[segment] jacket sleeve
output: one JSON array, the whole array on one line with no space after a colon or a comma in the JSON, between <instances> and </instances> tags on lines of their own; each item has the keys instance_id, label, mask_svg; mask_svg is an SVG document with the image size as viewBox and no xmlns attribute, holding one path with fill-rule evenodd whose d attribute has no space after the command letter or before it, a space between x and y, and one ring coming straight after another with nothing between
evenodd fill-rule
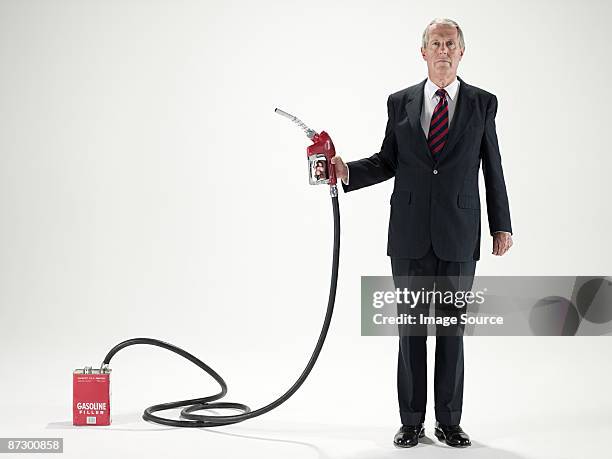
<instances>
[{"instance_id":1,"label":"jacket sleeve","mask_svg":"<svg viewBox=\"0 0 612 459\"><path fill-rule=\"evenodd\" d=\"M503 171L496 130L495 120L498 104L496 96L492 95L487 108L485 127L481 144L481 154L486 193L487 210L490 233L492 234L499 231L504 231L512 234L509 205Z\"/></svg>"},{"instance_id":2,"label":"jacket sleeve","mask_svg":"<svg viewBox=\"0 0 612 459\"><path fill-rule=\"evenodd\" d=\"M395 114L391 95L387 101L388 118L383 142L380 151L367 158L346 163L350 171L350 177L348 181L348 185L341 183L345 192L353 191L365 187L379 183L393 177L397 168L397 145L394 128L395 124Z\"/></svg>"}]
</instances>

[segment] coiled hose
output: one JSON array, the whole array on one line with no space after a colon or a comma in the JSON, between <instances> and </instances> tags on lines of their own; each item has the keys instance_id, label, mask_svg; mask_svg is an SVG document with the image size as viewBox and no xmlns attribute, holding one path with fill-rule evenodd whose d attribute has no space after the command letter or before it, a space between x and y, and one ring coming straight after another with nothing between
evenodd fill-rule
<instances>
[{"instance_id":1,"label":"coiled hose","mask_svg":"<svg viewBox=\"0 0 612 459\"><path fill-rule=\"evenodd\" d=\"M143 416L144 420L164 425L179 427L214 427L233 424L262 415L279 406L290 398L300 387L305 381L315 364L325 341L331 321L335 302L338 275L340 240L340 219L338 198L337 193L332 193L332 202L334 226L334 234L332 268L327 309L323 325L313 352L303 372L291 387L280 397L263 407L253 411L246 405L241 403L217 401L224 397L227 392L227 384L219 374L195 356L169 343L149 338L134 338L121 342L109 351L103 361L103 366L108 365L115 354L126 347L139 344L144 344L156 346L169 350L189 360L207 373L220 384L221 391L217 394L200 398L163 403L151 406L145 409ZM233 415L213 415L195 414L199 411L219 409L220 408L236 409L243 412ZM161 411L183 407L180 415L181 419L170 419L153 414Z\"/></svg>"}]
</instances>

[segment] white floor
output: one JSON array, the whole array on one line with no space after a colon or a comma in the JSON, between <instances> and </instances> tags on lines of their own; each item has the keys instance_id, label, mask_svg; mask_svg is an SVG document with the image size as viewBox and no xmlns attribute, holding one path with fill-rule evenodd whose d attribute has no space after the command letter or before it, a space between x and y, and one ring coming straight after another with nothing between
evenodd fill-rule
<instances>
[{"instance_id":1,"label":"white floor","mask_svg":"<svg viewBox=\"0 0 612 459\"><path fill-rule=\"evenodd\" d=\"M64 457L99 458L145 457L298 459L307 458L337 458L368 459L406 457L440 457L574 459L610 457L609 439L612 434L612 401L610 390L612 342L609 337L465 338L465 390L461 425L474 441L470 448L458 450L443 445L433 436L433 362L435 342L428 347L428 396L425 440L414 449L396 449L391 442L399 424L396 387L397 338L368 338L342 332L341 313L315 367L303 386L285 404L260 417L238 424L216 429L177 429L146 423L140 413L151 404L205 396L219 391L213 380L185 360L150 347L136 347L121 352L113 361L111 410L114 422L108 427L72 427L72 368L101 361L114 337L75 343L42 337L5 346L0 358L0 437L64 437ZM181 336L177 342L203 359L224 377L230 389L224 401L242 402L257 410L278 397L296 380L312 351L312 338L279 328L274 333L291 335L286 339L244 335L222 339L213 335L191 336L172 329L166 336Z\"/></svg>"},{"instance_id":2,"label":"white floor","mask_svg":"<svg viewBox=\"0 0 612 459\"><path fill-rule=\"evenodd\" d=\"M84 360L80 355L100 354L84 348L26 345L4 354L0 368L0 437L64 437L64 456L93 458L128 457L289 458L344 458L439 457L577 459L610 457L609 438L612 434L611 400L609 396L610 366L610 338L466 338L466 376L462 427L471 435L473 446L459 451L442 444L433 436L433 399L429 392L425 439L417 447L404 450L393 447L392 438L399 425L395 387L396 340L384 338L371 340L360 337L350 339L332 334L319 362L301 389L282 406L260 417L236 425L212 429L176 429L148 423L141 419L142 410L152 404L216 393L216 384L190 364L154 349L142 348L124 352L114 364L111 408L114 422L108 427L73 427L71 418L72 362ZM261 349L253 345L251 349L197 346L197 342L186 346L210 361L229 383L228 401L243 402L256 409L277 398L295 379L311 350L306 338L302 342Z\"/></svg>"},{"instance_id":3,"label":"white floor","mask_svg":"<svg viewBox=\"0 0 612 459\"><path fill-rule=\"evenodd\" d=\"M408 457L461 457L502 459L509 458L564 458L609 457L608 438L612 432L612 422L593 419L575 423L543 418L528 421L525 425L509 422L496 427L486 423L464 423L465 430L472 435L473 445L468 449L456 450L440 443L433 435L432 420L426 424L426 436L417 447L406 450L394 448L392 438L398 425L364 421L360 424L345 424L325 421L325 409L320 412L321 422L305 422L289 407L281 408L283 417L293 415L294 420L284 420L277 415L272 414L237 425L213 429L184 429L168 428L144 422L136 412L115 414L111 427L72 427L70 419L63 418L60 413L46 412L45 418L56 419L48 423L38 422L44 416L32 416L32 411L25 406L2 413L2 437L21 436L64 437L64 456L97 458L120 457L148 457L273 458L343 458L362 459Z\"/></svg>"}]
</instances>

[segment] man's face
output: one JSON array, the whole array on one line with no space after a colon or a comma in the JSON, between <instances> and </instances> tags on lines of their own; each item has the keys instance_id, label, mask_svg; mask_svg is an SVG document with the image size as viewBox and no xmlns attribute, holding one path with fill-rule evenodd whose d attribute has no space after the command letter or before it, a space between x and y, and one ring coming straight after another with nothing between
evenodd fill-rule
<instances>
[{"instance_id":1,"label":"man's face","mask_svg":"<svg viewBox=\"0 0 612 459\"><path fill-rule=\"evenodd\" d=\"M435 74L444 73L456 74L459 63L463 55L464 50L460 48L457 29L453 26L444 24L435 24L429 27L429 39L427 48L421 48L421 52L424 59L427 63L429 72Z\"/></svg>"}]
</instances>

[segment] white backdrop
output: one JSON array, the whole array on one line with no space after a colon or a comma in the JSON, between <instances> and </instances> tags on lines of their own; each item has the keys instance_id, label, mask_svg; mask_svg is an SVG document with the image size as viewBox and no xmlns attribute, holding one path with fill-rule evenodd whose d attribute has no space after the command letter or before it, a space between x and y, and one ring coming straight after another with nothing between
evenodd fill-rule
<instances>
[{"instance_id":1,"label":"white backdrop","mask_svg":"<svg viewBox=\"0 0 612 459\"><path fill-rule=\"evenodd\" d=\"M492 256L485 211L479 275L609 275L612 271L608 128L611 99L608 24L612 8L608 2L437 2L433 5L406 1L0 1L0 436L64 436L66 455L91 447L93 457L118 452L196 455L270 457L396 457L391 441L399 422L395 392L396 338L361 338L359 322L360 275L390 275L386 236L392 181L340 197L343 228L338 296L333 325L319 361L307 383L287 404L264 417L224 429L169 432L138 419L143 408L154 403L213 394L217 387L187 362L159 349L141 347L124 350L113 359L113 427L74 430L71 426L71 370L99 363L113 344L136 335L168 340L201 357L229 382L229 399L259 407L286 391L305 366L323 321L330 268L332 220L327 188L307 185L305 148L309 142L295 126L272 112L277 105L332 135L339 154L351 161L379 151L386 120L386 96L426 78L426 65L419 53L421 32L430 20L440 15L458 20L465 32L466 51L458 73L467 82L498 95L497 126L512 215L515 245L505 257ZM604 454L612 404L608 393L612 366L610 338L466 338L466 372L463 425L475 443L466 453L475 457L585 457ZM449 452L432 441L413 452L428 457ZM434 401L430 399L427 428L431 438Z\"/></svg>"}]
</instances>

